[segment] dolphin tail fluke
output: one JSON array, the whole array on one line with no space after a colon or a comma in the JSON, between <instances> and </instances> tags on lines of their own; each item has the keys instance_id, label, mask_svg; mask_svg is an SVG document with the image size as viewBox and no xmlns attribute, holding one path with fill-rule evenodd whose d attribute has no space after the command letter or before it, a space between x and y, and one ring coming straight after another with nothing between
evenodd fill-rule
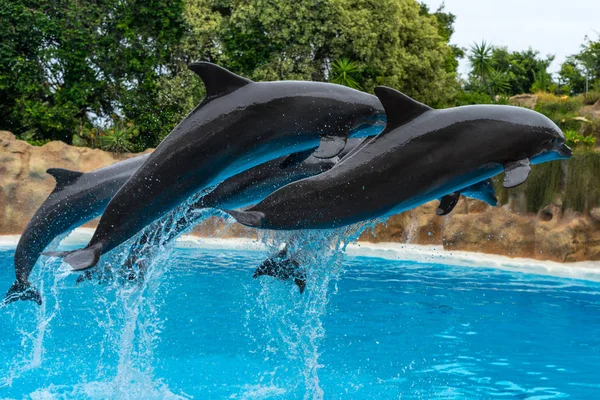
<instances>
[{"instance_id":1,"label":"dolphin tail fluke","mask_svg":"<svg viewBox=\"0 0 600 400\"><path fill-rule=\"evenodd\" d=\"M102 243L97 243L93 245L82 249L72 251L58 252L54 251L44 252L41 254L46 256L63 258L64 262L70 264L75 271L86 270L96 265L99 260L103 246Z\"/></svg>"},{"instance_id":2,"label":"dolphin tail fluke","mask_svg":"<svg viewBox=\"0 0 600 400\"><path fill-rule=\"evenodd\" d=\"M306 279L296 278L294 279L294 283L298 286L300 294L301 294L304 292L306 285Z\"/></svg>"},{"instance_id":3,"label":"dolphin tail fluke","mask_svg":"<svg viewBox=\"0 0 600 400\"><path fill-rule=\"evenodd\" d=\"M33 301L39 305L43 304L42 303L42 298L39 292L27 282L15 281L8 291L4 300L1 306L5 306L6 305L20 300L25 301Z\"/></svg>"},{"instance_id":4,"label":"dolphin tail fluke","mask_svg":"<svg viewBox=\"0 0 600 400\"><path fill-rule=\"evenodd\" d=\"M250 227L261 228L264 216L263 212L253 211L226 210L222 210L232 216L239 223Z\"/></svg>"}]
</instances>

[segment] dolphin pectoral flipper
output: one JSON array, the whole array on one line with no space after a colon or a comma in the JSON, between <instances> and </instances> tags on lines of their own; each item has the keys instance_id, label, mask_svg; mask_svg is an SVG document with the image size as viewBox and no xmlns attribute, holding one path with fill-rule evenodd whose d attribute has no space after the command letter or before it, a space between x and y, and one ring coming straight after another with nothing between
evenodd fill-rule
<instances>
[{"instance_id":1,"label":"dolphin pectoral flipper","mask_svg":"<svg viewBox=\"0 0 600 400\"><path fill-rule=\"evenodd\" d=\"M519 160L515 162L511 162L504 165L505 173L504 180L504 184L503 182L505 188L512 188L517 186L525 182L531 170L529 159L525 158L526 159Z\"/></svg>"},{"instance_id":2,"label":"dolphin pectoral flipper","mask_svg":"<svg viewBox=\"0 0 600 400\"><path fill-rule=\"evenodd\" d=\"M460 197L460 192L455 192L444 196L440 199L440 203L435 213L439 216L447 215L454 209Z\"/></svg>"},{"instance_id":3,"label":"dolphin pectoral flipper","mask_svg":"<svg viewBox=\"0 0 600 400\"><path fill-rule=\"evenodd\" d=\"M463 196L470 197L484 202L492 206L497 206L498 202L495 193L492 180L488 179L472 185L460 191Z\"/></svg>"},{"instance_id":4,"label":"dolphin pectoral flipper","mask_svg":"<svg viewBox=\"0 0 600 400\"><path fill-rule=\"evenodd\" d=\"M232 216L240 224L252 227L261 227L264 216L263 212L253 211L229 210L222 210Z\"/></svg>"},{"instance_id":5,"label":"dolphin pectoral flipper","mask_svg":"<svg viewBox=\"0 0 600 400\"><path fill-rule=\"evenodd\" d=\"M294 153L289 156L280 164L280 168L284 169L287 168L293 167L298 165L304 161L314 153L314 149L310 149L305 151Z\"/></svg>"},{"instance_id":6,"label":"dolphin pectoral flipper","mask_svg":"<svg viewBox=\"0 0 600 400\"><path fill-rule=\"evenodd\" d=\"M327 158L332 158L340 154L345 147L346 143L346 138L338 136L322 136L319 147L314 151L313 156L320 159Z\"/></svg>"},{"instance_id":7,"label":"dolphin pectoral flipper","mask_svg":"<svg viewBox=\"0 0 600 400\"><path fill-rule=\"evenodd\" d=\"M306 280L301 278L295 278L294 281L294 282L298 287L301 295L304 291L306 286Z\"/></svg>"},{"instance_id":8,"label":"dolphin pectoral flipper","mask_svg":"<svg viewBox=\"0 0 600 400\"><path fill-rule=\"evenodd\" d=\"M4 300L2 304L4 305L21 300L25 301L30 300L35 302L39 305L43 304L42 303L42 298L39 292L27 282L15 281L8 291Z\"/></svg>"},{"instance_id":9,"label":"dolphin pectoral flipper","mask_svg":"<svg viewBox=\"0 0 600 400\"><path fill-rule=\"evenodd\" d=\"M99 242L91 246L85 248L72 251L59 252L53 251L43 252L42 255L53 257L58 257L63 258L63 261L71 265L74 271L78 271L90 268L96 265L100 257L103 244Z\"/></svg>"}]
</instances>

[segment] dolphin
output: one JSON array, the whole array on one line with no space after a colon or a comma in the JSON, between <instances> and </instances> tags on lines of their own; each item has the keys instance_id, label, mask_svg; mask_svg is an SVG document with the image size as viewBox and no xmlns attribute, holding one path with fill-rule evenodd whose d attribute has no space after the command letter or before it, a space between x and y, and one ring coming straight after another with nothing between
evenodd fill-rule
<instances>
[{"instance_id":1,"label":"dolphin","mask_svg":"<svg viewBox=\"0 0 600 400\"><path fill-rule=\"evenodd\" d=\"M334 158L344 147L347 139L382 130L386 115L377 97L344 86L318 82L285 81L271 82L253 82L211 63L201 62L190 65L190 69L200 76L206 86L206 97L159 145L146 162L117 193L108 205L91 240L85 248L71 252L53 252L46 255L63 257L75 270L83 270L94 266L102 255L118 246L195 194L247 169L282 156L318 147L314 154L318 158Z\"/></svg>"},{"instance_id":2,"label":"dolphin","mask_svg":"<svg viewBox=\"0 0 600 400\"><path fill-rule=\"evenodd\" d=\"M463 189L492 177L504 171L504 187L511 188L523 183L528 177L531 164L572 157L571 149L565 144L564 134L549 118L532 110L518 107L494 105L477 105L435 110L395 90L378 86L375 91L386 111L388 123L384 131L325 173L284 186L256 205L244 210L225 210L239 222L252 227L283 230L304 229L329 229L352 224L360 221L389 216Z\"/></svg>"},{"instance_id":3,"label":"dolphin","mask_svg":"<svg viewBox=\"0 0 600 400\"><path fill-rule=\"evenodd\" d=\"M55 178L56 185L53 191L36 212L28 224L20 238L15 253L14 262L15 266L16 280L7 293L4 305L18 300L32 300L41 305L42 300L38 291L30 285L28 278L41 252L58 236L100 215L116 192L148 158L147 153L124 161L86 173L57 168L48 169L47 172Z\"/></svg>"},{"instance_id":4,"label":"dolphin","mask_svg":"<svg viewBox=\"0 0 600 400\"><path fill-rule=\"evenodd\" d=\"M234 207L243 207L257 203L274 191L288 183L324 172L332 167L339 161L339 157L320 159L311 155L306 160L294 165L282 167L288 156L284 156L269 162L257 166L225 180L212 191L193 204L175 224L173 229L166 235L154 235L150 232L144 232L137 243L139 245L147 245L151 248L169 243L191 226L199 222L202 218L201 209L223 206ZM140 268L139 273L143 274L145 267L143 250L141 254L132 253L125 264L126 278L133 281L137 276L133 267L138 262ZM350 139L341 154L347 151L364 139ZM77 279L78 284L91 279L93 275L88 270Z\"/></svg>"}]
</instances>

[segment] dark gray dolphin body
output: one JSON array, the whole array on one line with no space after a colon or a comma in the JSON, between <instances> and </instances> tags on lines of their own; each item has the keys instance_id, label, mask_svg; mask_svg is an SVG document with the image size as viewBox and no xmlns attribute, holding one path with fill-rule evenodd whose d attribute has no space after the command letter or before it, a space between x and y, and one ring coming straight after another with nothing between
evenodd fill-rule
<instances>
[{"instance_id":1,"label":"dark gray dolphin body","mask_svg":"<svg viewBox=\"0 0 600 400\"><path fill-rule=\"evenodd\" d=\"M339 161L338 157L326 159L321 159L311 156L299 163L288 167L281 166L289 156L285 156L262 164L229 178L218 185L215 189L204 196L194 204L194 208L240 208L255 204L263 199L276 190L292 182L319 174L331 168Z\"/></svg>"},{"instance_id":2,"label":"dark gray dolphin body","mask_svg":"<svg viewBox=\"0 0 600 400\"><path fill-rule=\"evenodd\" d=\"M570 157L572 152L565 144L565 139L560 129L545 116L529 109L494 105L468 106L439 110L434 110L392 89L377 87L376 92L386 110L388 121L387 129L325 173L290 184L275 192L258 204L244 211L226 211L244 225L269 229L323 229L339 227L365 220L392 215L448 194L456 192L505 171L504 187L513 187L525 181L530 171L529 164Z\"/></svg>"},{"instance_id":3,"label":"dark gray dolphin body","mask_svg":"<svg viewBox=\"0 0 600 400\"><path fill-rule=\"evenodd\" d=\"M28 278L41 252L58 236L80 225L93 219L102 213L109 201L119 189L146 160L150 155L141 155L88 173L84 173L55 168L46 171L56 179L56 186L54 190L39 208L31 219L23 233L16 248L14 261L15 265L16 281L9 290L5 300L5 304L18 300L32 300L41 303L41 297L35 288L31 287Z\"/></svg>"},{"instance_id":4,"label":"dark gray dolphin body","mask_svg":"<svg viewBox=\"0 0 600 400\"><path fill-rule=\"evenodd\" d=\"M70 253L52 253L48 255L66 256L64 260L78 270L89 268L97 263L100 256L124 242L195 194L249 168L288 154L304 151L320 146L314 154L321 158L334 157L343 149L346 139L364 132L373 127L382 126L386 116L376 97L343 86L316 82L283 81L279 82L253 82L210 63L199 63L190 66L205 82L207 98L181 122L154 151L146 162L119 191L110 202L93 237L86 248Z\"/></svg>"}]
</instances>

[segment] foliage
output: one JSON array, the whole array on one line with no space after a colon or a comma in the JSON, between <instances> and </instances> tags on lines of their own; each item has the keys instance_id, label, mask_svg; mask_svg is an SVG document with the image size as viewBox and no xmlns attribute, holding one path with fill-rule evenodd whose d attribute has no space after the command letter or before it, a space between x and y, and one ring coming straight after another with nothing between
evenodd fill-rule
<instances>
[{"instance_id":1,"label":"foliage","mask_svg":"<svg viewBox=\"0 0 600 400\"><path fill-rule=\"evenodd\" d=\"M573 58L574 57L570 57L562 64L558 73L559 79L559 84L564 88L563 93L571 95L585 92L585 77L581 68Z\"/></svg>"},{"instance_id":2,"label":"foliage","mask_svg":"<svg viewBox=\"0 0 600 400\"><path fill-rule=\"evenodd\" d=\"M109 130L102 135L100 135L100 144L102 149L108 151L120 153L123 152L132 152L134 147L130 140L133 136L129 129L121 126L116 126Z\"/></svg>"},{"instance_id":3,"label":"foliage","mask_svg":"<svg viewBox=\"0 0 600 400\"><path fill-rule=\"evenodd\" d=\"M492 64L492 57L493 47L483 40L481 44L474 43L471 47L468 57L472 69L471 73L479 82L482 88L488 91L491 99L493 99L493 93L488 81L490 76L496 72Z\"/></svg>"},{"instance_id":4,"label":"foliage","mask_svg":"<svg viewBox=\"0 0 600 400\"><path fill-rule=\"evenodd\" d=\"M514 95L532 92L534 93L539 90L548 91L551 81L550 77L546 71L554 58L552 55L545 58L540 57L539 52L530 49L523 51L509 52L506 48L498 47L494 47L492 54L491 64L493 68L499 71L504 71L509 87L506 91L507 94ZM547 83L543 89L531 89L535 82L536 76L540 79L540 75L547 79Z\"/></svg>"},{"instance_id":5,"label":"foliage","mask_svg":"<svg viewBox=\"0 0 600 400\"><path fill-rule=\"evenodd\" d=\"M85 140L84 132L92 132L115 115L134 124L140 133L131 139L137 148L155 146L201 99L204 92L202 82L185 68L191 61L204 60L215 62L254 80L296 79L325 81L338 79L342 60L351 60L352 72L342 73L345 83L371 91L374 86L382 84L394 87L420 100L436 106L447 103L456 93L456 58L461 51L448 45L455 17L441 8L434 13L422 10L414 0L384 0L374 3L361 0L299 0L292 3L282 0L248 2L225 0L177 0L166 2L155 0L108 0L100 2L33 0L0 0L0 127L34 139Z\"/></svg>"},{"instance_id":6,"label":"foliage","mask_svg":"<svg viewBox=\"0 0 600 400\"><path fill-rule=\"evenodd\" d=\"M480 104L492 104L493 102L489 95L487 93L483 93L479 91L473 90L461 90L457 95L454 100L453 106L460 106Z\"/></svg>"},{"instance_id":7,"label":"foliage","mask_svg":"<svg viewBox=\"0 0 600 400\"><path fill-rule=\"evenodd\" d=\"M584 93L595 88L600 89L600 34L598 40L594 41L590 37L586 37L579 53L569 56L565 62L561 66L559 73L560 83L568 88L567 94L577 94ZM586 102L592 104L591 100Z\"/></svg>"},{"instance_id":8,"label":"foliage","mask_svg":"<svg viewBox=\"0 0 600 400\"><path fill-rule=\"evenodd\" d=\"M553 201L560 196L560 185L563 172L560 161L554 161L533 166L529 177L521 189L525 194L527 202L527 211L532 212L538 212Z\"/></svg>"},{"instance_id":9,"label":"foliage","mask_svg":"<svg viewBox=\"0 0 600 400\"><path fill-rule=\"evenodd\" d=\"M445 42L449 43L451 38L454 33L454 23L457 17L453 14L445 11L445 5L443 2L434 13L430 13L429 7L426 4L422 3L420 4L421 10L421 15L431 15L435 16L439 35L443 38ZM445 67L446 72L456 73L459 65L459 59L465 58L465 51L456 45L449 45L451 52L446 56Z\"/></svg>"},{"instance_id":10,"label":"foliage","mask_svg":"<svg viewBox=\"0 0 600 400\"><path fill-rule=\"evenodd\" d=\"M96 148L117 153L140 151L145 149L135 145L135 139L139 136L140 132L132 122L125 122L115 117L110 126L105 128L93 127L82 130L79 135L75 135L72 139L74 145L78 146Z\"/></svg>"},{"instance_id":11,"label":"foliage","mask_svg":"<svg viewBox=\"0 0 600 400\"><path fill-rule=\"evenodd\" d=\"M549 92L552 83L550 75L544 70L541 70L534 73L534 81L532 85L530 90L532 93L541 92Z\"/></svg>"},{"instance_id":12,"label":"foliage","mask_svg":"<svg viewBox=\"0 0 600 400\"><path fill-rule=\"evenodd\" d=\"M360 86L354 77L358 72L358 67L355 63L351 61L346 58L342 58L341 60L334 61L332 64L332 75L331 82L338 84L344 85L356 89L360 89Z\"/></svg>"},{"instance_id":13,"label":"foliage","mask_svg":"<svg viewBox=\"0 0 600 400\"><path fill-rule=\"evenodd\" d=\"M29 137L26 134L25 136L21 136L17 138L25 141L29 144L33 146L39 147L43 146L51 141L50 139L36 139Z\"/></svg>"},{"instance_id":14,"label":"foliage","mask_svg":"<svg viewBox=\"0 0 600 400\"><path fill-rule=\"evenodd\" d=\"M583 106L582 99L578 97L560 96L560 97L550 93L539 92L535 94L539 97L535 107L535 110L545 115L556 123L563 131L572 130L578 131L581 127L583 122L580 120L579 115L580 110Z\"/></svg>"},{"instance_id":15,"label":"foliage","mask_svg":"<svg viewBox=\"0 0 600 400\"><path fill-rule=\"evenodd\" d=\"M490 74L488 78L488 84L492 92L497 95L500 94L505 94L510 88L510 84L508 80L507 74L493 69Z\"/></svg>"},{"instance_id":16,"label":"foliage","mask_svg":"<svg viewBox=\"0 0 600 400\"><path fill-rule=\"evenodd\" d=\"M562 208L582 212L600 206L600 186L597 178L600 174L600 153L581 149L576 151L571 159L540 164L533 166L530 175L524 184L512 189L507 190L502 186L503 174L494 178L494 187L500 204L507 204L509 199L509 190L515 194L524 194L526 201L527 211L537 213L549 204L554 202L559 205L562 201Z\"/></svg>"},{"instance_id":17,"label":"foliage","mask_svg":"<svg viewBox=\"0 0 600 400\"><path fill-rule=\"evenodd\" d=\"M165 3L155 0L110 0L103 2L83 2L68 0L59 2L44 0L0 0L0 118L1 128L43 139L57 139L70 142L73 135L89 128L95 118L104 119L115 113L124 112L144 130L151 133L156 124L145 127L138 108L152 108L156 96L155 81L169 60L168 45L180 39L183 29L183 21L181 17L182 0Z\"/></svg>"},{"instance_id":18,"label":"foliage","mask_svg":"<svg viewBox=\"0 0 600 400\"><path fill-rule=\"evenodd\" d=\"M564 133L567 140L567 144L572 148L594 148L596 144L596 137L591 135L587 135L589 136L579 134L577 131L571 130L565 130Z\"/></svg>"}]
</instances>

